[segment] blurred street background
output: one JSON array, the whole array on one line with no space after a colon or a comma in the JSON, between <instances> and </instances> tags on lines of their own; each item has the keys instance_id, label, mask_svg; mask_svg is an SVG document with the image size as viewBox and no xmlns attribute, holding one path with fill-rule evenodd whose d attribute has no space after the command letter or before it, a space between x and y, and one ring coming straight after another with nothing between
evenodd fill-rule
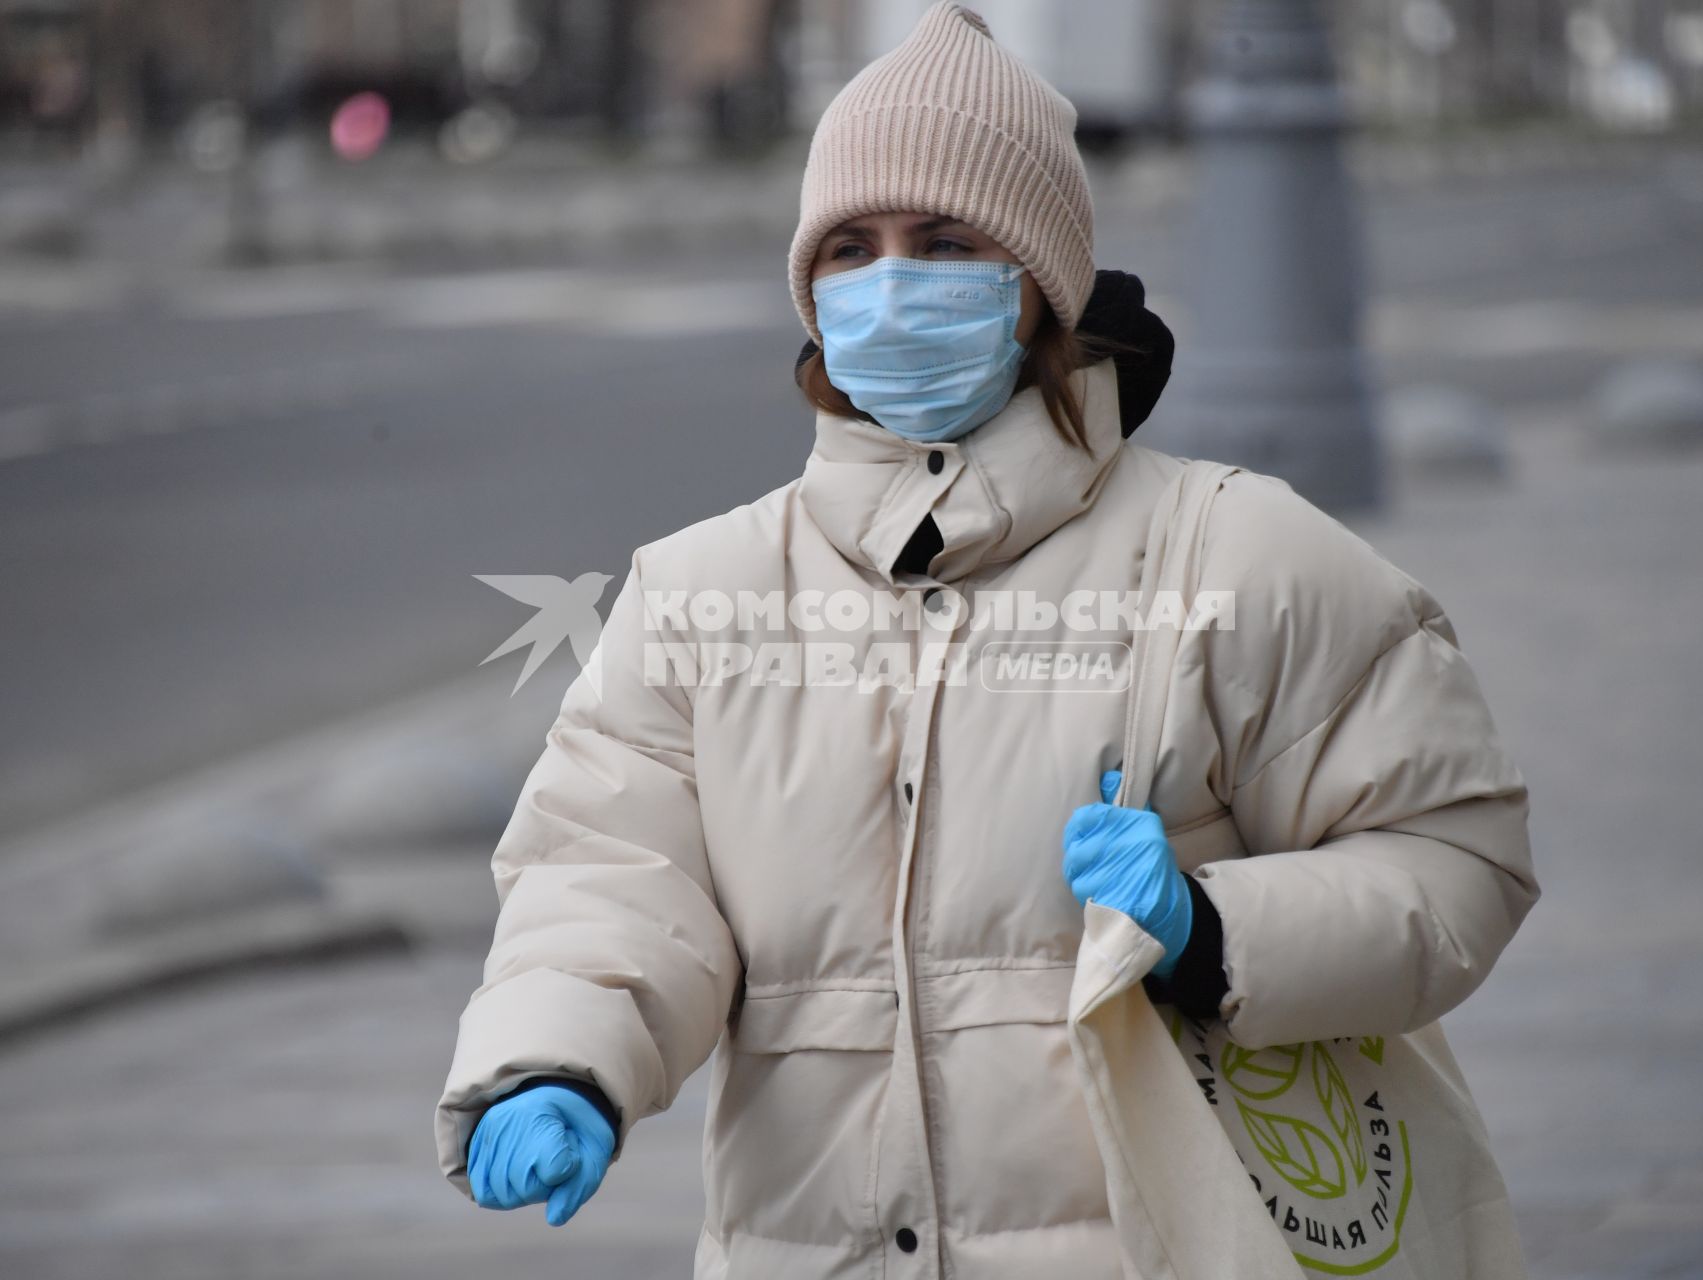
<instances>
[{"instance_id":1,"label":"blurred street background","mask_svg":"<svg viewBox=\"0 0 1703 1280\"><path fill-rule=\"evenodd\" d=\"M783 281L809 129L841 83L904 35L926 4L897 0L0 0L0 1128L0 1277L153 1277L688 1276L700 1219L704 1072L669 1113L641 1125L601 1191L566 1228L472 1207L437 1173L430 1117L496 915L488 858L575 666L565 645L512 697L521 655L480 663L532 614L474 575L622 573L633 548L797 477L812 444L812 420L789 376L803 336ZM1484 987L1445 1021L1508 1178L1535 1280L1703 1277L1703 929L1703 667L1703 0L984 1L992 32L1076 102L1095 204L1097 264L1138 273L1178 338L1177 377L1141 440L1295 474L1445 604L1528 784L1542 900ZM1262 79L1334 87L1329 122L1289 135L1227 128L1220 88ZM1290 57L1272 31L1326 36L1335 61ZM1283 335L1327 356L1298 388Z\"/></svg>"}]
</instances>

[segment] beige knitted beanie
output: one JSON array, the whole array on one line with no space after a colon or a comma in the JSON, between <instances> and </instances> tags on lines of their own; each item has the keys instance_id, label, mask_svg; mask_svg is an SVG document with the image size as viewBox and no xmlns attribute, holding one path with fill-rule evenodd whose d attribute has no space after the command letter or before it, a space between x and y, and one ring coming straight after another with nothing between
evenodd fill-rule
<instances>
[{"instance_id":1,"label":"beige knitted beanie","mask_svg":"<svg viewBox=\"0 0 1703 1280\"><path fill-rule=\"evenodd\" d=\"M871 212L921 211L955 216L1003 244L1032 273L1064 328L1075 328L1093 288L1092 207L1083 165L1074 141L1075 108L1054 88L994 42L982 18L954 2L934 4L903 43L860 71L828 105L813 136L803 181L799 222L789 252L789 274L795 305L812 339L821 344L811 289L811 265L824 234L845 220Z\"/></svg>"}]
</instances>

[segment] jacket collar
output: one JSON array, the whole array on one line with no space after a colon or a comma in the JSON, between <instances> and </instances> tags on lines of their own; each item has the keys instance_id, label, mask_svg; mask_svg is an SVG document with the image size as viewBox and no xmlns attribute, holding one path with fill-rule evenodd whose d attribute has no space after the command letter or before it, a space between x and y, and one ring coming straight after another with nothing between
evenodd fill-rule
<instances>
[{"instance_id":1,"label":"jacket collar","mask_svg":"<svg viewBox=\"0 0 1703 1280\"><path fill-rule=\"evenodd\" d=\"M846 558L872 570L890 585L898 585L891 567L922 519L932 514L944 542L928 577L949 583L980 566L1016 559L1035 543L1092 506L1123 444L1116 371L1110 359L1074 373L1082 397L1088 447L1085 451L1065 442L1051 424L1038 386L1019 391L998 414L954 442L914 443L874 423L818 412L814 446L804 470L799 496L811 519ZM929 471L928 457L938 450L945 463L937 473Z\"/></svg>"}]
</instances>

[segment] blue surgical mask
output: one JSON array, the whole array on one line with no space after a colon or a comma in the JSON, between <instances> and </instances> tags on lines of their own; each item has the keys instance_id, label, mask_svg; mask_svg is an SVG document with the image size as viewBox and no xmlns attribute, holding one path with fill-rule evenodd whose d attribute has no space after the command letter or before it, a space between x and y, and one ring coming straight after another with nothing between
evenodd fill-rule
<instances>
[{"instance_id":1,"label":"blue surgical mask","mask_svg":"<svg viewBox=\"0 0 1703 1280\"><path fill-rule=\"evenodd\" d=\"M1022 265L987 261L932 261L887 256L863 267L817 279L812 285L827 377L857 407L892 432L919 443L955 440L994 416L1012 396L1026 350L1014 337L1021 306Z\"/></svg>"}]
</instances>

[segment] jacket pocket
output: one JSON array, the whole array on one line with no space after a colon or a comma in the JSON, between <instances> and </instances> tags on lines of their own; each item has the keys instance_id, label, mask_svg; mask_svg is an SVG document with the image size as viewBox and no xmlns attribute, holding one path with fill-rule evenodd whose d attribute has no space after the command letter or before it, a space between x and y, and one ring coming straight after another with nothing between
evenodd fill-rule
<instances>
[{"instance_id":1,"label":"jacket pocket","mask_svg":"<svg viewBox=\"0 0 1703 1280\"><path fill-rule=\"evenodd\" d=\"M932 1033L1011 1023L1041 1023L1064 1022L1068 1016L1070 992L1075 965L1043 967L980 968L959 972L919 975L915 981L918 1003L927 1032Z\"/></svg>"},{"instance_id":2,"label":"jacket pocket","mask_svg":"<svg viewBox=\"0 0 1703 1280\"><path fill-rule=\"evenodd\" d=\"M730 1023L712 1078L705 1134L706 1219L712 1234L725 1247L729 1275L841 1275L865 1268L882 1245L873 1197L873 1173L898 1021L893 989L820 988L779 992L748 991L736 1025Z\"/></svg>"},{"instance_id":3,"label":"jacket pocket","mask_svg":"<svg viewBox=\"0 0 1703 1280\"><path fill-rule=\"evenodd\" d=\"M922 1058L942 1225L971 1268L978 1249L996 1250L998 1240L1063 1255L1073 1238L1109 1217L1103 1168L1075 1070L1068 1034L1069 999L1075 966L990 968L918 978L918 1003L926 1028Z\"/></svg>"},{"instance_id":4,"label":"jacket pocket","mask_svg":"<svg viewBox=\"0 0 1703 1280\"><path fill-rule=\"evenodd\" d=\"M897 1027L897 1005L893 989L816 988L772 994L748 990L730 1035L732 1047L745 1054L787 1053L807 1049L886 1051L893 1048Z\"/></svg>"}]
</instances>

